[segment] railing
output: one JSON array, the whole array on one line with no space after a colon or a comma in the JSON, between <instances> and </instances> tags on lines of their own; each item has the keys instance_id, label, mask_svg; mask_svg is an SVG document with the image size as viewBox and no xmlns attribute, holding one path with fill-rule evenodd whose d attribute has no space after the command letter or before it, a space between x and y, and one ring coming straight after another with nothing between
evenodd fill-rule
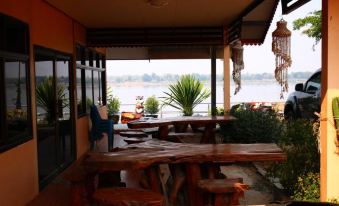
<instances>
[{"instance_id":1,"label":"railing","mask_svg":"<svg viewBox=\"0 0 339 206\"><path fill-rule=\"evenodd\" d=\"M164 106L166 107L161 107L159 112L158 114L160 118L167 117L180 116L181 114L180 110L177 110L169 106ZM194 115L201 115L203 116L209 114L211 110L211 103L201 103L195 108L194 113ZM135 108L135 104L121 104L120 111L123 112L134 112ZM264 102L273 105L282 104L282 108L279 108L278 111L279 113L283 113L283 106L284 102ZM231 102L231 106L242 103L251 103L249 102ZM217 109L218 107L223 108L223 103L216 103Z\"/></svg>"}]
</instances>

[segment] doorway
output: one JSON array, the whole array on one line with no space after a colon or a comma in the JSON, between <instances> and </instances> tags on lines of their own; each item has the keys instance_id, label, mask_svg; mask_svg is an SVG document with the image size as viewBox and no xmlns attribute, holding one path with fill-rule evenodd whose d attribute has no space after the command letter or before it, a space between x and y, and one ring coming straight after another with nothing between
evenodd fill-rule
<instances>
[{"instance_id":1,"label":"doorway","mask_svg":"<svg viewBox=\"0 0 339 206\"><path fill-rule=\"evenodd\" d=\"M50 182L63 170L74 161L75 157L74 119L72 95L71 73L71 57L62 53L39 47L35 47L35 61L36 99L37 135L38 161L39 183L40 189L44 188Z\"/></svg>"}]
</instances>

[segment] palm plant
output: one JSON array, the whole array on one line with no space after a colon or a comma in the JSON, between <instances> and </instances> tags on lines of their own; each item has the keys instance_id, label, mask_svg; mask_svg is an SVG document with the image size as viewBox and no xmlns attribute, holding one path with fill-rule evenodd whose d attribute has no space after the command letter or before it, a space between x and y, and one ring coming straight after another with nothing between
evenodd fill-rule
<instances>
[{"instance_id":1,"label":"palm plant","mask_svg":"<svg viewBox=\"0 0 339 206\"><path fill-rule=\"evenodd\" d=\"M210 96L210 91L203 88L203 84L192 75L184 75L176 82L178 83L169 86L170 92L164 92L167 96L164 100L164 105L168 105L174 108L178 109L182 111L184 116L193 116L193 110L196 106L202 102Z\"/></svg>"}]
</instances>

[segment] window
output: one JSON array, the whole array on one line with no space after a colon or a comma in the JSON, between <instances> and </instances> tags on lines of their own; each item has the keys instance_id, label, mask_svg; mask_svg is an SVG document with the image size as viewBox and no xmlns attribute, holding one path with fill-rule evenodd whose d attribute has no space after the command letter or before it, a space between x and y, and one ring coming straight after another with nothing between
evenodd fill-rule
<instances>
[{"instance_id":1,"label":"window","mask_svg":"<svg viewBox=\"0 0 339 206\"><path fill-rule=\"evenodd\" d=\"M77 50L77 67L76 71L77 87L77 96L78 112L78 116L81 116L85 114L89 113L89 109L92 104L98 105L102 105L105 101L105 90L103 89L105 84L102 77L105 77L104 56L100 54L87 48L77 45L76 52Z\"/></svg>"},{"instance_id":2,"label":"window","mask_svg":"<svg viewBox=\"0 0 339 206\"><path fill-rule=\"evenodd\" d=\"M0 108L0 118L1 122L0 129L0 152L7 150L20 144L27 141L32 138L31 127L31 115L29 79L28 49L29 45L28 30L28 25L13 18L0 14L0 94L1 101Z\"/></svg>"},{"instance_id":3,"label":"window","mask_svg":"<svg viewBox=\"0 0 339 206\"><path fill-rule=\"evenodd\" d=\"M308 93L314 93L318 90L320 90L321 82L321 73L319 73L321 72L317 73L310 78L307 82L305 87L306 89L304 90Z\"/></svg>"}]
</instances>

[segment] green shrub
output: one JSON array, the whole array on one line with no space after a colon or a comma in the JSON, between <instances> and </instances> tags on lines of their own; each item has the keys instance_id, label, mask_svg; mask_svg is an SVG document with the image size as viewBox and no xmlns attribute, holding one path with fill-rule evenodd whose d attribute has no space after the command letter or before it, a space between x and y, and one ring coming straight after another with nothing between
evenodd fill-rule
<instances>
[{"instance_id":1,"label":"green shrub","mask_svg":"<svg viewBox=\"0 0 339 206\"><path fill-rule=\"evenodd\" d=\"M287 155L287 161L275 164L273 164L269 171L269 176L279 178L282 185L286 191L290 195L299 194L303 192L298 190L300 189L298 182L298 178L305 176L309 173L319 173L320 165L320 156L318 148L318 123L315 127L312 121L304 120L300 119L292 122L286 122L284 128L283 132L278 140L278 144L283 150ZM309 181L307 178L305 181Z\"/></svg>"},{"instance_id":2,"label":"green shrub","mask_svg":"<svg viewBox=\"0 0 339 206\"><path fill-rule=\"evenodd\" d=\"M294 191L294 195L291 197L295 200L306 201L319 201L320 197L320 177L319 173L314 173L310 172L303 176L299 176L297 180L297 184L295 186L296 190Z\"/></svg>"},{"instance_id":3,"label":"green shrub","mask_svg":"<svg viewBox=\"0 0 339 206\"><path fill-rule=\"evenodd\" d=\"M224 138L224 142L229 143L268 143L275 142L281 133L282 127L281 121L277 118L276 114L272 111L246 110L238 109L240 110L231 110L231 115L235 116L238 120L226 124L220 125L221 130L220 131Z\"/></svg>"},{"instance_id":4,"label":"green shrub","mask_svg":"<svg viewBox=\"0 0 339 206\"><path fill-rule=\"evenodd\" d=\"M155 96L154 95L152 96L147 98L145 102L145 106L144 107L145 113L150 114L157 114L159 111L159 102Z\"/></svg>"}]
</instances>

